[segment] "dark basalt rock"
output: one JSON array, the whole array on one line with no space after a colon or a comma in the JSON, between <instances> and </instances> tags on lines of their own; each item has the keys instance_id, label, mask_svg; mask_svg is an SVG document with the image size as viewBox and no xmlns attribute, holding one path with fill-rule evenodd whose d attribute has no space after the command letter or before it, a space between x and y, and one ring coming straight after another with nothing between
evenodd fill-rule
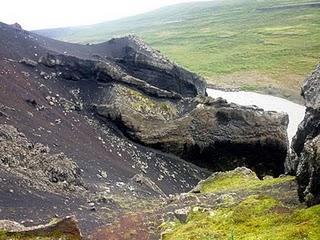
<instances>
[{"instance_id":1,"label":"dark basalt rock","mask_svg":"<svg viewBox=\"0 0 320 240\"><path fill-rule=\"evenodd\" d=\"M197 75L186 70L180 67L163 56L158 52L152 49L141 40L134 36L124 37L125 38L114 39L103 44L106 52L105 58L94 56L89 61L75 57L63 55L55 55L49 54L40 58L38 62L48 67L54 68L61 73L64 78L77 81L83 79L95 79L101 82L110 82L115 81L135 87L149 94L161 97L171 97L175 98L188 97L194 97L198 95L206 95L206 81Z\"/></svg>"},{"instance_id":2,"label":"dark basalt rock","mask_svg":"<svg viewBox=\"0 0 320 240\"><path fill-rule=\"evenodd\" d=\"M255 170L260 176L269 175L279 176L284 170L284 163L287 152L287 137L286 130L288 122L288 115L272 112L264 112L263 110L251 107L242 107L235 104L229 104L221 99L214 100L208 97L199 97L192 99L185 99L175 102L169 99L160 101L135 90L122 86L116 85L109 90L108 99L103 99L95 106L98 114L115 122L128 137L145 145L179 156L200 166L209 168L215 171L222 170L229 170L239 166L247 166Z\"/></svg>"},{"instance_id":3,"label":"dark basalt rock","mask_svg":"<svg viewBox=\"0 0 320 240\"><path fill-rule=\"evenodd\" d=\"M25 222L32 219L37 224L57 216L76 215L83 233L93 232L103 224L108 224L121 217L126 211L143 213L145 209L161 206L164 197L191 190L199 181L209 176L210 172L180 159L172 154L213 170L224 170L246 165L261 175L278 175L283 172L283 163L287 150L286 126L288 118L284 115L249 107L241 107L219 99L205 98L205 82L199 77L176 65L135 37L131 36L112 40L106 43L87 45L71 44L45 38L25 31L21 31L0 23L0 71L1 90L0 118L3 123L0 127L0 212L3 219L13 219L18 222ZM129 138L144 145L159 149L163 152L134 143L123 136L125 134ZM122 233L129 233L126 227ZM104 237L114 236L114 232ZM139 223L144 223L143 219L139 219Z\"/></svg>"},{"instance_id":4,"label":"dark basalt rock","mask_svg":"<svg viewBox=\"0 0 320 240\"><path fill-rule=\"evenodd\" d=\"M156 50L153 49L138 37L131 35L121 38L113 39L105 43L101 44L101 47L107 49L112 49L108 52L108 56L114 60L132 76L141 79L149 84L165 90L175 92L183 96L194 97L198 95L205 95L206 83L202 78L195 74L190 72L174 63L165 57Z\"/></svg>"},{"instance_id":5,"label":"dark basalt rock","mask_svg":"<svg viewBox=\"0 0 320 240\"><path fill-rule=\"evenodd\" d=\"M303 87L302 88L302 95L305 99L305 103L307 108L305 117L303 121L300 125L292 143L292 155L288 163L288 167L287 171L292 174L296 174L299 186L298 193L301 201L305 201L309 205L320 203L320 184L319 180L320 176L319 165L319 155L320 117L320 65L318 65L313 73L307 78Z\"/></svg>"},{"instance_id":6,"label":"dark basalt rock","mask_svg":"<svg viewBox=\"0 0 320 240\"><path fill-rule=\"evenodd\" d=\"M320 203L320 143L320 135L315 138L311 140L309 140L304 144L304 148L300 155L298 167L297 171L298 189L298 193L300 201L306 202L307 205L310 206Z\"/></svg>"}]
</instances>

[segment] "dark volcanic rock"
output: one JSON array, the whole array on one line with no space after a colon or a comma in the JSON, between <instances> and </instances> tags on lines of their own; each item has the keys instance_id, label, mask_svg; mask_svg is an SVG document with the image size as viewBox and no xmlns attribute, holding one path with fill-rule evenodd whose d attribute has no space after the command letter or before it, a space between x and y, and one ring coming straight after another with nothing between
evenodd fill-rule
<instances>
[{"instance_id":1,"label":"dark volcanic rock","mask_svg":"<svg viewBox=\"0 0 320 240\"><path fill-rule=\"evenodd\" d=\"M158 88L158 87L151 85L145 81L134 77L130 75L119 66L112 62L107 60L101 61L89 60L85 60L70 56L60 55L55 56L55 55L48 54L46 57L42 56L38 62L48 67L53 68L57 72L53 74L65 79L70 80L76 81L83 80L94 80L101 84L113 82L123 84L140 89L146 93L158 97L176 98L178 99L182 97L179 93ZM163 82L167 82L164 79Z\"/></svg>"},{"instance_id":2,"label":"dark volcanic rock","mask_svg":"<svg viewBox=\"0 0 320 240\"><path fill-rule=\"evenodd\" d=\"M73 57L62 55L55 56L49 54L40 58L39 62L49 67L54 67L63 74L66 79L74 80L87 79L95 79L102 82L116 81L136 87L150 94L156 94L161 91L165 97L174 97L179 98L180 96L189 97L193 97L206 94L206 82L197 75L186 70L180 67L163 56L158 52L152 49L141 40L134 36L124 37L125 38L114 39L102 45L107 49L107 54L106 58L96 57L89 60L84 60ZM160 93L159 97L163 96Z\"/></svg>"},{"instance_id":3,"label":"dark volcanic rock","mask_svg":"<svg viewBox=\"0 0 320 240\"><path fill-rule=\"evenodd\" d=\"M311 108L319 111L320 109L320 65L318 65L315 70L311 75L306 81L302 88L302 95L304 98L306 103L306 107L309 108Z\"/></svg>"},{"instance_id":4,"label":"dark volcanic rock","mask_svg":"<svg viewBox=\"0 0 320 240\"><path fill-rule=\"evenodd\" d=\"M210 173L177 157L135 143L125 138L111 121L102 122L91 109L92 105L108 97L110 84L125 86L142 91L160 101L176 101L183 96L175 90L180 83L184 86L193 82L195 86L189 89L199 89L199 93L191 90L192 94L205 94L205 81L191 73L185 75L175 76L179 84L174 81L171 89L169 79L164 79L163 84L168 85L168 89L158 87L154 84L132 75L119 61L125 46L109 43L94 45L71 44L50 39L0 23L0 122L3 126L1 130L0 171L0 214L3 219L11 219L18 222L31 222L39 224L49 221L55 216L75 215L79 221L81 229L84 233L90 232L100 225L109 223L127 211L144 211L147 205L158 205L163 198L169 195L189 191L200 180L207 177ZM175 75L173 70L179 66L170 63L171 71L169 65L163 66L171 77ZM96 211L92 211L88 203L93 203Z\"/></svg>"},{"instance_id":5,"label":"dark volcanic rock","mask_svg":"<svg viewBox=\"0 0 320 240\"><path fill-rule=\"evenodd\" d=\"M9 25L12 27L18 30L23 30L22 26L18 23L16 21L16 23Z\"/></svg>"},{"instance_id":6,"label":"dark volcanic rock","mask_svg":"<svg viewBox=\"0 0 320 240\"><path fill-rule=\"evenodd\" d=\"M315 138L311 140L309 140L304 144L304 148L300 155L298 167L297 172L298 188L298 192L300 200L306 202L307 205L310 206L320 203L320 143L320 135Z\"/></svg>"},{"instance_id":7,"label":"dark volcanic rock","mask_svg":"<svg viewBox=\"0 0 320 240\"><path fill-rule=\"evenodd\" d=\"M293 140L291 148L293 152L291 158L288 163L288 172L297 175L297 179L299 186L298 192L301 201L305 201L309 205L320 203L320 184L319 180L320 176L319 164L320 148L319 142L320 130L320 65L318 65L315 71L307 78L302 90L302 96L304 97L307 109L305 117L303 121L299 126L297 133Z\"/></svg>"},{"instance_id":8,"label":"dark volcanic rock","mask_svg":"<svg viewBox=\"0 0 320 240\"><path fill-rule=\"evenodd\" d=\"M247 166L253 168L261 176L268 174L276 176L284 172L284 162L287 152L287 139L286 128L289 120L285 115L269 112L264 112L258 109L241 107L221 101L214 101L210 98L205 98L205 84L202 79L177 66L135 37L130 36L125 38L113 39L102 46L108 50L105 58L99 57L84 59L72 56L48 54L39 58L39 63L47 68L53 75L63 79L79 82L91 82L93 89L87 95L86 105L95 107L96 112L105 119L112 120L129 138L144 145L170 153L201 166L215 170L228 170L240 166Z\"/></svg>"},{"instance_id":9,"label":"dark volcanic rock","mask_svg":"<svg viewBox=\"0 0 320 240\"><path fill-rule=\"evenodd\" d=\"M169 99L160 101L135 90L122 86L117 85L110 88L108 98L102 99L96 108L98 114L112 120L132 139L141 143L179 156L200 166L209 168L215 171L232 169L238 166L247 166L253 169L261 176L268 174L276 176L284 172L284 163L287 152L287 137L286 130L288 122L287 115L271 112L264 112L263 110L250 107L243 107L233 104L229 104L225 101L220 99L215 100L208 97L199 97L192 99L185 99L175 102Z\"/></svg>"},{"instance_id":10,"label":"dark volcanic rock","mask_svg":"<svg viewBox=\"0 0 320 240\"><path fill-rule=\"evenodd\" d=\"M19 62L20 63L22 63L28 66L35 67L37 66L37 62L34 61L30 59L26 58L22 58Z\"/></svg>"},{"instance_id":11,"label":"dark volcanic rock","mask_svg":"<svg viewBox=\"0 0 320 240\"><path fill-rule=\"evenodd\" d=\"M197 95L205 95L206 82L197 75L188 71L177 65L150 47L140 39L138 37L130 35L126 37L111 40L105 43L101 44L101 47L112 49L108 55L117 61L116 62L122 66L130 75L143 80L152 85L165 90L175 92L184 96L194 97Z\"/></svg>"}]
</instances>

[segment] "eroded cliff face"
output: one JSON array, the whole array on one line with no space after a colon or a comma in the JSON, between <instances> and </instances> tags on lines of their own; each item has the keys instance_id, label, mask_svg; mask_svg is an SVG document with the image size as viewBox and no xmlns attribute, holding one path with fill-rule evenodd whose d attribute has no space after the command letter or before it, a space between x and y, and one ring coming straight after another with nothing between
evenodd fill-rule
<instances>
[{"instance_id":1,"label":"eroded cliff face","mask_svg":"<svg viewBox=\"0 0 320 240\"><path fill-rule=\"evenodd\" d=\"M87 81L91 82L91 90L79 89L86 106L93 109L97 114L105 120L114 122L127 137L141 144L170 153L196 164L214 171L223 170L229 170L239 166L246 166L255 170L260 176L269 175L277 176L284 172L284 162L287 154L288 146L286 129L288 124L288 117L283 114L272 112L265 112L261 109L250 107L241 107L234 104L229 104L223 100L214 100L205 96L205 85L199 77L175 65L134 37L130 37L123 39L112 39L110 44L115 45L111 58L83 59L71 56L49 54L45 56L41 56L38 62L46 71L45 75L49 78L56 76L61 79L79 82ZM87 96L82 95L87 90Z\"/></svg>"},{"instance_id":2,"label":"eroded cliff face","mask_svg":"<svg viewBox=\"0 0 320 240\"><path fill-rule=\"evenodd\" d=\"M305 99L305 103L307 108L305 117L303 121L299 126L297 133L292 142L292 149L293 153L290 161L288 165L288 171L297 175L297 180L299 185L298 192L301 201L305 201L309 205L313 205L320 202L320 183L319 179L320 175L320 141L319 137L320 133L320 65L318 65L313 73L307 78L303 87L302 88L302 95Z\"/></svg>"},{"instance_id":3,"label":"eroded cliff face","mask_svg":"<svg viewBox=\"0 0 320 240\"><path fill-rule=\"evenodd\" d=\"M110 99L104 99L97 104L95 109L99 115L115 122L129 138L148 146L176 155L186 160L214 171L229 170L239 166L247 166L256 171L260 177L267 175L277 176L284 172L284 162L287 152L287 137L286 130L288 122L288 115L272 112L265 112L261 109L250 107L243 107L228 103L222 99L214 99L207 97L200 97L175 101L168 99L159 101L140 92L123 86L112 86L108 95Z\"/></svg>"},{"instance_id":4,"label":"eroded cliff face","mask_svg":"<svg viewBox=\"0 0 320 240\"><path fill-rule=\"evenodd\" d=\"M215 100L205 96L205 84L201 78L177 66L150 48L140 40L134 37L115 39L108 43L115 46L111 54L111 58L83 59L72 56L48 54L40 57L39 62L45 72L44 76L48 78L55 77L60 79L91 83L90 89L80 89L80 95L85 101L85 105L94 111L105 120L114 122L125 135L138 143L170 153L196 164L214 171L223 170L229 170L239 166L246 166L255 170L259 176L270 175L277 176L284 172L284 162L287 154L288 146L286 129L288 124L288 117L283 114L272 112L265 112L261 109L250 107L241 107L234 104L229 104L223 100Z\"/></svg>"}]
</instances>

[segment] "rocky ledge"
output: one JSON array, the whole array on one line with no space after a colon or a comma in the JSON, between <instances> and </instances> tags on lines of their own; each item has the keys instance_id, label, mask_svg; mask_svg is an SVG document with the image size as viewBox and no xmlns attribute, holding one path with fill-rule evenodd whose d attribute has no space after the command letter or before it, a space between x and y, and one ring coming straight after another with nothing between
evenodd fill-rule
<instances>
[{"instance_id":1,"label":"rocky ledge","mask_svg":"<svg viewBox=\"0 0 320 240\"><path fill-rule=\"evenodd\" d=\"M305 99L305 103L307 108L305 117L303 121L299 126L297 133L292 142L292 153L291 159L288 165L288 171L296 175L299 186L298 190L299 196L301 201L305 201L308 205L312 205L320 203L320 65L318 65L313 73L307 78L303 87L302 88L302 95Z\"/></svg>"},{"instance_id":2,"label":"rocky ledge","mask_svg":"<svg viewBox=\"0 0 320 240\"><path fill-rule=\"evenodd\" d=\"M130 89L124 86L116 85L110 87L108 98L101 101L96 105L96 110L99 115L115 122L129 138L143 144L178 156L186 160L215 171L233 169L239 166L247 166L256 171L260 176L269 175L279 176L284 170L284 162L287 152L287 138L286 129L288 122L288 115L272 112L268 112L252 107L242 107L235 104L230 104L222 99L213 99L209 97L186 98L176 101L169 99L158 100L134 89Z\"/></svg>"}]
</instances>

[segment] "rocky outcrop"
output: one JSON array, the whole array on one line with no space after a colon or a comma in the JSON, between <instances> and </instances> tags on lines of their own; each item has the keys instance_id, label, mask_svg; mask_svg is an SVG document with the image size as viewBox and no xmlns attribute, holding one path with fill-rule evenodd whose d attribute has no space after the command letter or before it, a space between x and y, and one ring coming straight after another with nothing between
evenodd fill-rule
<instances>
[{"instance_id":1,"label":"rocky outcrop","mask_svg":"<svg viewBox=\"0 0 320 240\"><path fill-rule=\"evenodd\" d=\"M18 23L16 21L16 23L9 25L13 28L19 30L23 30L22 26Z\"/></svg>"},{"instance_id":2,"label":"rocky outcrop","mask_svg":"<svg viewBox=\"0 0 320 240\"><path fill-rule=\"evenodd\" d=\"M34 144L29 141L28 140L25 135L12 126L8 125L0 125L0 164L2 167L6 167L11 171L17 172L24 175L26 178L33 179L36 184L43 186L49 183L53 184L57 184L57 186L65 188L82 187L83 183L80 169L74 161L63 154L51 154L49 148L39 143Z\"/></svg>"},{"instance_id":3,"label":"rocky outcrop","mask_svg":"<svg viewBox=\"0 0 320 240\"><path fill-rule=\"evenodd\" d=\"M303 150L300 154L297 172L296 172L298 184L298 192L300 200L306 202L307 205L310 206L320 203L320 143L320 135L315 138L311 140L305 142Z\"/></svg>"},{"instance_id":4,"label":"rocky outcrop","mask_svg":"<svg viewBox=\"0 0 320 240\"><path fill-rule=\"evenodd\" d=\"M288 165L288 173L296 174L299 187L298 192L301 201L305 201L309 205L320 203L320 181L319 183L320 173L319 167L320 161L320 143L319 139L320 133L320 65L318 65L315 71L307 78L303 87L302 88L302 95L305 99L305 103L307 108L305 117L303 121L300 125L292 143L292 155Z\"/></svg>"},{"instance_id":5,"label":"rocky outcrop","mask_svg":"<svg viewBox=\"0 0 320 240\"><path fill-rule=\"evenodd\" d=\"M220 99L216 100L206 97L205 82L199 77L179 67L148 46L133 35L119 39L115 39L97 46L105 53L104 57L96 55L92 58L84 59L73 56L47 54L39 58L40 65L45 66L48 75L78 82L90 82L91 92L87 93L85 104L89 107L93 106L96 113L105 120L114 122L122 131L129 138L144 145L170 153L201 166L216 171L233 169L239 166L246 166L255 170L259 176L270 175L277 176L284 172L284 162L287 154L288 144L286 130L289 118L285 115L273 112L265 112L261 109L250 107L242 107L232 104Z\"/></svg>"},{"instance_id":6,"label":"rocky outcrop","mask_svg":"<svg viewBox=\"0 0 320 240\"><path fill-rule=\"evenodd\" d=\"M215 171L232 169L238 166L247 166L253 169L261 176L268 174L277 176L284 171L284 163L287 152L287 136L286 129L288 122L287 115L271 112L265 112L261 109L250 107L243 107L228 103L222 99L214 99L207 97L199 97L191 99L183 99L177 102L168 99L160 101L146 95L139 91L122 86L117 85L110 87L107 98L101 99L96 106L96 110L99 115L116 122L128 137L145 145L171 153L200 166L209 168Z\"/></svg>"},{"instance_id":7,"label":"rocky outcrop","mask_svg":"<svg viewBox=\"0 0 320 240\"><path fill-rule=\"evenodd\" d=\"M136 36L130 35L125 37L113 39L100 45L100 47L110 49L107 55L113 59L131 75L161 89L172 91L184 96L193 97L197 95L205 95L206 83L202 78L195 74L190 72L174 63L165 57L158 51L153 49Z\"/></svg>"},{"instance_id":8,"label":"rocky outcrop","mask_svg":"<svg viewBox=\"0 0 320 240\"><path fill-rule=\"evenodd\" d=\"M279 175L283 170L283 163L287 147L286 130L287 116L271 112L266 112L253 107L242 107L217 99L205 98L205 81L173 63L135 37L131 36L96 45L82 45L59 42L24 31L18 31L0 23L0 80L1 84L0 133L0 214L3 219L11 219L23 223L41 222L45 219L73 214L79 219L81 229L84 234L89 234L102 225L109 224L122 215L131 212L145 213L163 206L164 199L171 201L172 195L190 191L200 180L209 176L211 172L182 160L180 157L213 170L225 170L241 166L249 167L261 175ZM134 224L128 224L122 230L113 229L101 238L109 239L116 235L122 240L124 235L134 239L129 231L138 232ZM191 196L192 200L200 198L202 206L208 205L201 196ZM225 202L225 198L216 199L211 197L204 197L215 202ZM136 222L143 225L146 221L142 218Z\"/></svg>"},{"instance_id":9,"label":"rocky outcrop","mask_svg":"<svg viewBox=\"0 0 320 240\"><path fill-rule=\"evenodd\" d=\"M112 62L107 60L101 61L85 60L70 56L60 55L54 55L48 54L48 55L39 59L39 63L40 63L50 68L53 68L55 72L51 73L50 78L57 76L65 79L75 81L86 80L90 80L95 81L101 84L112 83L116 83L123 84L140 89L146 93L158 97L162 97L175 98L179 99L182 96L178 93L173 91L164 90L150 84L140 79L134 77L125 72L121 67L116 64Z\"/></svg>"},{"instance_id":10,"label":"rocky outcrop","mask_svg":"<svg viewBox=\"0 0 320 240\"><path fill-rule=\"evenodd\" d=\"M40 65L45 66L49 76L80 82L84 81L91 82L91 92L87 94L86 106L93 106L96 113L102 118L113 121L129 138L144 145L170 153L201 166L215 170L228 170L240 166L247 166L253 169L261 176L267 174L276 176L284 172L284 162L287 152L287 138L286 129L289 118L285 115L248 107L241 107L234 104L229 104L222 100L215 100L206 97L206 83L199 77L178 66L134 36L129 36L123 38L115 39L97 46L106 56L95 55L93 58L83 59L73 56L47 54L39 58Z\"/></svg>"},{"instance_id":11,"label":"rocky outcrop","mask_svg":"<svg viewBox=\"0 0 320 240\"><path fill-rule=\"evenodd\" d=\"M133 36L123 38L115 39L108 42L103 45L107 52L105 57L103 58L98 55L94 55L89 61L72 56L50 54L40 57L39 62L47 67L54 68L57 74L66 79L77 81L87 79L94 79L101 83L105 83L116 82L137 88L149 94L159 97L181 98L181 96L186 97L194 97L198 95L206 95L206 81L197 75L186 70L180 67L163 56L158 52L152 49L141 40Z\"/></svg>"},{"instance_id":12,"label":"rocky outcrop","mask_svg":"<svg viewBox=\"0 0 320 240\"><path fill-rule=\"evenodd\" d=\"M40 225L32 227L26 227L16 222L5 220L0 220L0 231L2 231L0 238L4 237L6 239L49 239L64 239L81 240L81 234L79 229L77 220L73 217L66 217L62 219L57 219L49 223L44 225Z\"/></svg>"}]
</instances>

